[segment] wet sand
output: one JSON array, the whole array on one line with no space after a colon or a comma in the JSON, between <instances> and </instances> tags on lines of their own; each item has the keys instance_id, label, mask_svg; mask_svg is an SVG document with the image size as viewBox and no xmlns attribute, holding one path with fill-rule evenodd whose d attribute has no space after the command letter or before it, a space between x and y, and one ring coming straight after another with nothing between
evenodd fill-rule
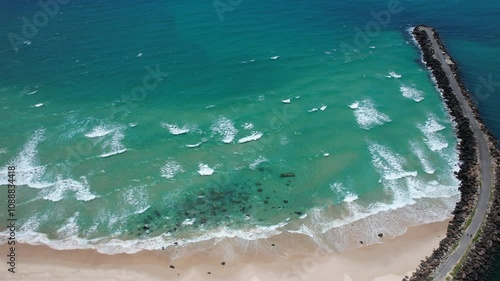
<instances>
[{"instance_id":1,"label":"wet sand","mask_svg":"<svg viewBox=\"0 0 500 281\"><path fill-rule=\"evenodd\" d=\"M277 236L265 241L261 254L257 252L246 254L236 260L228 258L218 258L217 254L205 252L170 260L168 251L144 251L134 254L103 255L93 250L55 250L45 246L17 245L16 252L16 274L7 271L8 265L3 262L3 268L0 272L0 280L73 280L77 281L90 280L94 281L115 280L168 280L191 281L200 280L285 281L297 281L301 280L316 281L332 280L367 281L371 280L382 281L399 281L406 275L410 275L424 258L432 253L446 233L448 221L412 227L403 235L392 238L382 238L383 243L359 247L338 253L326 253L312 244L303 236L304 243L295 252L286 251L287 235ZM6 262L7 245L1 245L0 250ZM301 235L294 234L293 243L301 243Z\"/></svg>"}]
</instances>

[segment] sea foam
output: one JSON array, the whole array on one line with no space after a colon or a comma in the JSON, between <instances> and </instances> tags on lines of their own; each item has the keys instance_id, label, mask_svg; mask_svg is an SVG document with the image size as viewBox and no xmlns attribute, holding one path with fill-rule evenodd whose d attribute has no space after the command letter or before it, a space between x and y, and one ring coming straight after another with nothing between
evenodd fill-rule
<instances>
[{"instance_id":1,"label":"sea foam","mask_svg":"<svg viewBox=\"0 0 500 281\"><path fill-rule=\"evenodd\" d=\"M222 142L227 143L232 143L238 131L231 120L223 116L220 116L212 126L211 128L213 133L218 134L223 137L222 138Z\"/></svg>"},{"instance_id":2,"label":"sea foam","mask_svg":"<svg viewBox=\"0 0 500 281\"><path fill-rule=\"evenodd\" d=\"M210 168L207 164L200 163L198 166L199 170L198 169L198 174L204 176L208 176L213 174L214 173L214 169Z\"/></svg>"},{"instance_id":3,"label":"sea foam","mask_svg":"<svg viewBox=\"0 0 500 281\"><path fill-rule=\"evenodd\" d=\"M90 191L90 187L87 180L85 176L82 176L79 181L72 179L63 179L59 176L56 182L51 186L44 189L42 193L43 194L43 199L55 202L61 201L65 198L67 193L73 193L76 199L80 201L90 201L96 198L96 195Z\"/></svg>"},{"instance_id":4,"label":"sea foam","mask_svg":"<svg viewBox=\"0 0 500 281\"><path fill-rule=\"evenodd\" d=\"M260 132L254 131L251 135L244 137L238 140L238 143L244 143L257 140L261 138L264 135Z\"/></svg>"},{"instance_id":5,"label":"sea foam","mask_svg":"<svg viewBox=\"0 0 500 281\"><path fill-rule=\"evenodd\" d=\"M171 179L174 178L176 174L184 172L184 171L181 165L175 161L173 160L168 160L161 169L161 176L167 178L167 179Z\"/></svg>"},{"instance_id":6,"label":"sea foam","mask_svg":"<svg viewBox=\"0 0 500 281\"><path fill-rule=\"evenodd\" d=\"M165 123L161 123L161 126L168 129L171 135L180 135L188 133L190 130L186 125L179 127L178 125Z\"/></svg>"},{"instance_id":7,"label":"sea foam","mask_svg":"<svg viewBox=\"0 0 500 281\"><path fill-rule=\"evenodd\" d=\"M51 185L51 182L43 182L42 180L47 168L39 163L38 154L38 147L45 139L45 129L38 129L33 133L28 141L24 144L22 149L17 156L6 165L0 169L0 184L7 185L7 167L11 165L16 166L16 185L27 185L33 188L43 188Z\"/></svg>"},{"instance_id":8,"label":"sea foam","mask_svg":"<svg viewBox=\"0 0 500 281\"><path fill-rule=\"evenodd\" d=\"M443 135L438 132L447 128L439 123L436 116L432 114L429 114L425 123L426 124L417 124L417 128L424 134L424 140L430 150L435 151L441 151L449 145Z\"/></svg>"},{"instance_id":9,"label":"sea foam","mask_svg":"<svg viewBox=\"0 0 500 281\"><path fill-rule=\"evenodd\" d=\"M369 130L374 127L378 125L382 125L387 122L391 122L390 117L385 114L378 111L377 110L372 100L364 100L360 102L356 102L350 106L354 110L354 114L356 118L357 122L362 129Z\"/></svg>"},{"instance_id":10,"label":"sea foam","mask_svg":"<svg viewBox=\"0 0 500 281\"><path fill-rule=\"evenodd\" d=\"M415 102L419 102L423 100L424 98L424 92L423 92L419 90L414 87L403 85L400 87L400 91L405 98L411 99L415 101Z\"/></svg>"}]
</instances>

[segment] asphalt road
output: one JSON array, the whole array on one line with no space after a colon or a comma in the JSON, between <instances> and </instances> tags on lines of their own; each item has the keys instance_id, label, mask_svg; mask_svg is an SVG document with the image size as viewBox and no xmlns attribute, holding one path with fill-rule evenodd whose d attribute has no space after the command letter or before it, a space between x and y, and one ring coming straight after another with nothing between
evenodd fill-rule
<instances>
[{"instance_id":1,"label":"asphalt road","mask_svg":"<svg viewBox=\"0 0 500 281\"><path fill-rule=\"evenodd\" d=\"M476 138L478 144L480 177L481 183L479 196L474 214L471 222L464 235L460 240L458 245L449 257L438 269L435 276L434 281L443 281L453 268L460 260L472 242L473 237L476 235L486 215L490 198L491 190L491 157L485 136L479 126L478 122L475 118L473 112L464 96L452 71L446 61L446 57L434 37L432 29L424 28L430 40L435 51L435 56L441 64L450 82L451 87L461 105L466 117L470 120L471 127Z\"/></svg>"}]
</instances>

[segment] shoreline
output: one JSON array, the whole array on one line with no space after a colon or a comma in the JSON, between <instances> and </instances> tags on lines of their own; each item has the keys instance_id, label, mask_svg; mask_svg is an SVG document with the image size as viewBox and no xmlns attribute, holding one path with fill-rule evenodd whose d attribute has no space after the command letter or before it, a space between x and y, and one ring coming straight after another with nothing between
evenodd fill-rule
<instances>
[{"instance_id":1,"label":"shoreline","mask_svg":"<svg viewBox=\"0 0 500 281\"><path fill-rule=\"evenodd\" d=\"M0 275L1 280L40 280L43 276L55 280L166 280L235 280L263 281L268 280L298 280L323 281L327 279L361 281L373 280L380 281L392 281L401 280L405 275L409 275L418 264L423 256L429 255L446 233L448 221L410 227L402 236L384 239L383 243L370 245L335 253L325 253L309 244L304 247L304 251L285 256L279 256L279 246L287 243L287 236L281 237L275 241L277 253L273 256L265 256L254 254L247 255L238 261L214 259L209 253L199 253L171 261L163 251L144 251L134 254L105 255L93 250L55 250L45 246L18 245L19 260L15 275L3 269ZM0 245L0 251L5 253L7 245Z\"/></svg>"},{"instance_id":2,"label":"shoreline","mask_svg":"<svg viewBox=\"0 0 500 281\"><path fill-rule=\"evenodd\" d=\"M499 231L495 231L494 222L500 214L499 192L493 192L497 200L496 216L491 217L490 204L492 200L489 189L496 184L498 189L499 166L499 156L495 144L495 139L482 122L478 111L460 77L458 67L447 51L437 32L431 27L420 25L413 29L412 34L422 54L422 60L434 79L451 116L456 124L456 134L459 141L458 147L461 164L457 176L460 181L461 198L453 212L454 216L447 230L447 235L440 243L439 248L423 261L411 277L403 280L425 280L436 277L437 280L442 280L449 271L454 273L461 280L480 280L477 270L478 264L485 272L488 267L488 259L494 255L496 247L491 247L493 243L487 243L484 237L494 238ZM484 229L489 230L490 235L479 236L484 245L489 245L491 250L485 255L486 251L478 252L475 246L481 244L473 242L471 238ZM458 272L453 270L463 259L461 251L466 258L465 266L458 268ZM436 40L440 54L435 54L435 49L431 40ZM483 218L475 211L481 207L480 211L485 212ZM461 269L469 267L469 276ZM474 235L470 236L469 228L473 228ZM443 268L444 265L450 266L453 262L451 269ZM472 245L472 251L467 251L468 245ZM444 64L448 67L451 74L447 73ZM470 257L470 253L476 253L472 260ZM467 229L467 236L463 235ZM463 250L466 239L468 241ZM454 250L456 245L459 250ZM428 38L432 34L433 39ZM463 94L463 100L459 99ZM471 223L476 225L470 227ZM438 61L440 56L442 61ZM474 279L469 279L474 275Z\"/></svg>"}]
</instances>

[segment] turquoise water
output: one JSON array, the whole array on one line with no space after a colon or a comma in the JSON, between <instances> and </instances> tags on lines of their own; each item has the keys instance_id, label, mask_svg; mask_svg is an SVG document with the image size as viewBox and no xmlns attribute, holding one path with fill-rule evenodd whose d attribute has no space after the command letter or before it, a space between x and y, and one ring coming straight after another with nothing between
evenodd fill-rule
<instances>
[{"instance_id":1,"label":"turquoise water","mask_svg":"<svg viewBox=\"0 0 500 281\"><path fill-rule=\"evenodd\" d=\"M393 14L388 24L362 44L357 44L355 27L363 27L374 19L370 12L387 9L386 2L360 1L347 3L313 2L242 2L220 18L211 2L133 1L82 1L59 5L59 13L14 51L8 40L2 41L0 94L2 115L0 146L0 184L6 184L7 165L17 166L19 240L36 244L46 244L58 249L95 248L104 253L134 252L144 249L157 249L182 239L184 245L204 241L220 242L225 237L253 240L288 232L306 234L324 247L341 250L358 242L376 243L380 232L390 236L402 233L408 226L447 219L458 197L457 182L453 175L457 165L456 142L451 121L409 35L408 28L422 22L438 27L456 60L462 64L466 82L473 87L481 83L476 74L486 77L496 71L495 55L498 31L483 25L467 25L453 18L448 4L441 4L429 15L429 4L401 3L402 11ZM22 34L22 17L32 18L40 8L35 4L2 2L0 32ZM478 102L487 124L498 134L497 92ZM490 12L458 2L469 17L483 17ZM281 173L294 173L295 177L281 177ZM467 56L479 48L483 51L474 56ZM355 230L345 228L351 224L357 225ZM0 208L8 208L3 199Z\"/></svg>"}]
</instances>

